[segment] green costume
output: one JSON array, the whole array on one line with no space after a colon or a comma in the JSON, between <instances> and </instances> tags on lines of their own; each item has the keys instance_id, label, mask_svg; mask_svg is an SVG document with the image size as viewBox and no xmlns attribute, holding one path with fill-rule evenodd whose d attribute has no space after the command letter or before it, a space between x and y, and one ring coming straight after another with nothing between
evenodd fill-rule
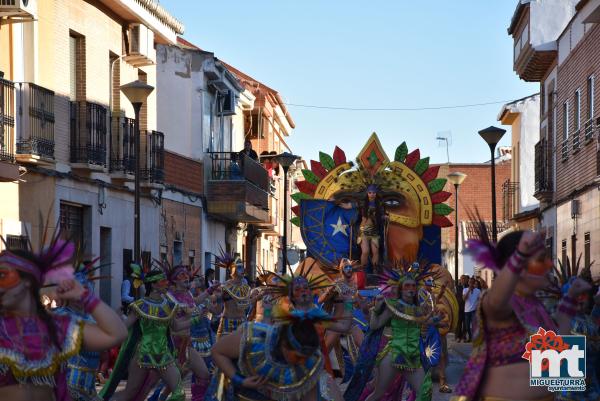
<instances>
[{"instance_id":1,"label":"green costume","mask_svg":"<svg viewBox=\"0 0 600 401\"><path fill-rule=\"evenodd\" d=\"M142 335L137 347L137 361L139 366L143 368L154 369L164 369L175 362L172 347L169 340L169 325L175 314L176 309L176 305L164 296L163 301L157 302L147 298L137 300L130 305L131 309L138 317Z\"/></svg>"}]
</instances>

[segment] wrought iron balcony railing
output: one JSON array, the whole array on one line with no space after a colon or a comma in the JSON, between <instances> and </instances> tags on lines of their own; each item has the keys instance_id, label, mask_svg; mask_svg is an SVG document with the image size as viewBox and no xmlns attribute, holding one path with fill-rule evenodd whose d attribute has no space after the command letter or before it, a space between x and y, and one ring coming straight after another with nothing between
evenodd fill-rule
<instances>
[{"instance_id":1,"label":"wrought iron balcony railing","mask_svg":"<svg viewBox=\"0 0 600 401\"><path fill-rule=\"evenodd\" d=\"M53 159L55 143L54 134L54 124L55 120L54 109L54 92L33 83L19 83L19 91L18 104L19 116L17 138L17 154L29 154L43 157Z\"/></svg>"},{"instance_id":2,"label":"wrought iron balcony railing","mask_svg":"<svg viewBox=\"0 0 600 401\"><path fill-rule=\"evenodd\" d=\"M100 105L84 101L76 101L70 103L70 159L71 163L80 163L99 166L106 167L107 143L106 144L108 115L107 108Z\"/></svg>"},{"instance_id":3,"label":"wrought iron balcony railing","mask_svg":"<svg viewBox=\"0 0 600 401\"><path fill-rule=\"evenodd\" d=\"M585 122L584 129L584 140L586 143L592 140L593 139L594 129L594 122L592 117Z\"/></svg>"},{"instance_id":4,"label":"wrought iron balcony railing","mask_svg":"<svg viewBox=\"0 0 600 401\"><path fill-rule=\"evenodd\" d=\"M142 163L141 170L142 179L154 183L162 183L164 180L164 134L161 132L148 130L141 133L140 142L141 159Z\"/></svg>"},{"instance_id":5,"label":"wrought iron balcony railing","mask_svg":"<svg viewBox=\"0 0 600 401\"><path fill-rule=\"evenodd\" d=\"M553 165L552 148L544 138L535 145L535 194L545 193L553 191Z\"/></svg>"},{"instance_id":6,"label":"wrought iron balcony railing","mask_svg":"<svg viewBox=\"0 0 600 401\"><path fill-rule=\"evenodd\" d=\"M135 119L123 117L112 117L110 127L111 127L110 142L110 172L120 172L126 174L134 174L135 170L135 135Z\"/></svg>"},{"instance_id":7,"label":"wrought iron balcony railing","mask_svg":"<svg viewBox=\"0 0 600 401\"><path fill-rule=\"evenodd\" d=\"M15 158L14 142L15 134L15 87L14 82L0 78L0 160L5 161L14 162Z\"/></svg>"},{"instance_id":8,"label":"wrought iron balcony railing","mask_svg":"<svg viewBox=\"0 0 600 401\"><path fill-rule=\"evenodd\" d=\"M579 129L575 131L572 136L572 152L575 153L581 148L581 132Z\"/></svg>"}]
</instances>

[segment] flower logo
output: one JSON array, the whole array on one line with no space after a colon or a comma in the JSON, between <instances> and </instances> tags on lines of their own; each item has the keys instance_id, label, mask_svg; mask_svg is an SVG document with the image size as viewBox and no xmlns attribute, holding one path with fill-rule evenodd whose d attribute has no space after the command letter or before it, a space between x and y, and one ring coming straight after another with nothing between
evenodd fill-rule
<instances>
[{"instance_id":1,"label":"flower logo","mask_svg":"<svg viewBox=\"0 0 600 401\"><path fill-rule=\"evenodd\" d=\"M531 355L533 350L538 350L541 352L552 349L560 353L570 348L569 344L564 343L562 337L551 330L547 331L540 327L537 333L531 336L530 340L526 345L526 351L521 357L531 362ZM549 367L549 361L545 358L542 362L542 371L547 371Z\"/></svg>"}]
</instances>

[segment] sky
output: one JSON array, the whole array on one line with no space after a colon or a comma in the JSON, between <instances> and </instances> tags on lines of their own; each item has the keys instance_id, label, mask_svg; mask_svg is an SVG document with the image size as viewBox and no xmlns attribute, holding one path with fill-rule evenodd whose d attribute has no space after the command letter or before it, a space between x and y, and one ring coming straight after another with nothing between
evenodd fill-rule
<instances>
[{"instance_id":1,"label":"sky","mask_svg":"<svg viewBox=\"0 0 600 401\"><path fill-rule=\"evenodd\" d=\"M336 145L342 148L349 158L355 158L372 132L376 132L391 159L398 144L406 140L409 150L420 147L421 157L430 156L430 163L447 163L446 142L435 140L440 134L449 137L449 158L452 163L475 163L490 160L489 148L476 132L491 125L500 126L497 117L503 103L539 92L539 84L522 82L513 70L512 49L513 41L507 31L517 0L472 1L344 0L266 0L215 2L200 1L162 0L161 4L185 25L184 38L279 92L297 126L287 141L292 151L307 160L318 159L319 150L332 154ZM489 103L499 103L476 107L414 111L362 111L299 107L294 105L359 108L419 108ZM499 145L510 145L510 127L502 127L509 130Z\"/></svg>"}]
</instances>

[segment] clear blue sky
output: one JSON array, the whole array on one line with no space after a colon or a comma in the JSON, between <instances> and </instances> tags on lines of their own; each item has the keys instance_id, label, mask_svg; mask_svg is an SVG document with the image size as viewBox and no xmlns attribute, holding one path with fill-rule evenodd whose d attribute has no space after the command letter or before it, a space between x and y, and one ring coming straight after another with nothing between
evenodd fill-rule
<instances>
[{"instance_id":1,"label":"clear blue sky","mask_svg":"<svg viewBox=\"0 0 600 401\"><path fill-rule=\"evenodd\" d=\"M368 2L351 0L267 0L218 2L164 0L160 3L186 25L185 38L280 92L286 103L363 108L406 108L472 104L516 99L538 92L538 85L521 81L512 70L512 39L505 31L516 6L517 0L483 1L441 1L373 0ZM450 162L480 162L489 160L489 149L476 132L490 125L498 125L496 118L502 104L459 109L427 111L353 111L314 109L288 106L297 127L288 141L293 151L307 159L317 159L319 149L331 153L337 144L353 159L372 131L377 132L390 158L404 139L411 150L417 147L434 162L446 162L446 149L435 140L438 132L451 131ZM501 144L510 144L510 138L507 133Z\"/></svg>"}]
</instances>

